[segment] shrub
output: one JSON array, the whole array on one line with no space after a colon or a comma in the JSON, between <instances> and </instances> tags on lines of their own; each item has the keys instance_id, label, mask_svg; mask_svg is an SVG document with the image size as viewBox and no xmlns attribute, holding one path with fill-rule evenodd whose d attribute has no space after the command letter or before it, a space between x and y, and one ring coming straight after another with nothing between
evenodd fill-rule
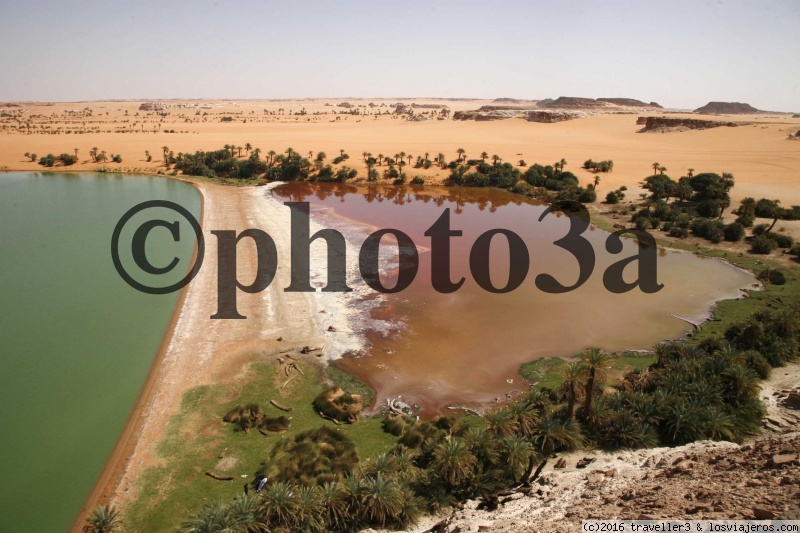
<instances>
[{"instance_id":1,"label":"shrub","mask_svg":"<svg viewBox=\"0 0 800 533\"><path fill-rule=\"evenodd\" d=\"M745 233L745 227L741 223L737 222L733 222L733 223L726 225L724 229L724 240L732 242L738 242L744 237Z\"/></svg>"},{"instance_id":2,"label":"shrub","mask_svg":"<svg viewBox=\"0 0 800 533\"><path fill-rule=\"evenodd\" d=\"M606 196L606 203L609 204L618 204L620 200L619 197L615 191L610 191Z\"/></svg>"},{"instance_id":3,"label":"shrub","mask_svg":"<svg viewBox=\"0 0 800 533\"><path fill-rule=\"evenodd\" d=\"M259 474L267 477L274 482L290 482L308 486L320 485L326 482L338 481L353 470L360 459L354 443L341 433L325 427L314 430L306 430L291 438L280 440L274 447Z\"/></svg>"},{"instance_id":4,"label":"shrub","mask_svg":"<svg viewBox=\"0 0 800 533\"><path fill-rule=\"evenodd\" d=\"M767 229L769 229L769 225L767 224L759 224L752 228L752 234L755 236L759 236L765 233L766 233Z\"/></svg>"},{"instance_id":5,"label":"shrub","mask_svg":"<svg viewBox=\"0 0 800 533\"><path fill-rule=\"evenodd\" d=\"M758 279L764 282L767 282L774 285L784 285L786 282L786 278L783 272L779 270L773 269L768 268L758 274Z\"/></svg>"},{"instance_id":6,"label":"shrub","mask_svg":"<svg viewBox=\"0 0 800 533\"><path fill-rule=\"evenodd\" d=\"M691 232L695 235L709 240L712 242L717 243L722 240L724 228L724 224L718 221L714 221L706 219L698 218L693 221L690 226Z\"/></svg>"},{"instance_id":7,"label":"shrub","mask_svg":"<svg viewBox=\"0 0 800 533\"><path fill-rule=\"evenodd\" d=\"M776 245L780 248L791 248L794 243L794 239L789 235L778 233L774 233L770 232L767 236L775 241Z\"/></svg>"},{"instance_id":8,"label":"shrub","mask_svg":"<svg viewBox=\"0 0 800 533\"><path fill-rule=\"evenodd\" d=\"M752 244L752 248L751 249L752 253L765 255L771 253L776 247L776 241L764 235L760 235L755 238Z\"/></svg>"},{"instance_id":9,"label":"shrub","mask_svg":"<svg viewBox=\"0 0 800 533\"><path fill-rule=\"evenodd\" d=\"M596 191L592 188L588 188L583 190L578 197L578 201L582 203L594 203L597 199L597 195Z\"/></svg>"},{"instance_id":10,"label":"shrub","mask_svg":"<svg viewBox=\"0 0 800 533\"><path fill-rule=\"evenodd\" d=\"M669 228L669 235L673 237L681 238L685 238L689 236L689 230L688 228L676 225L674 225Z\"/></svg>"},{"instance_id":11,"label":"shrub","mask_svg":"<svg viewBox=\"0 0 800 533\"><path fill-rule=\"evenodd\" d=\"M423 177L418 175L415 175L410 182L411 185L424 185L425 181Z\"/></svg>"},{"instance_id":12,"label":"shrub","mask_svg":"<svg viewBox=\"0 0 800 533\"><path fill-rule=\"evenodd\" d=\"M329 418L339 421L349 423L356 422L363 407L360 395L347 393L341 387L335 386L324 391L314 400L313 405L319 412Z\"/></svg>"},{"instance_id":13,"label":"shrub","mask_svg":"<svg viewBox=\"0 0 800 533\"><path fill-rule=\"evenodd\" d=\"M39 161L39 165L47 167L53 167L55 163L56 159L54 155L52 154L47 154L47 155L40 158Z\"/></svg>"}]
</instances>

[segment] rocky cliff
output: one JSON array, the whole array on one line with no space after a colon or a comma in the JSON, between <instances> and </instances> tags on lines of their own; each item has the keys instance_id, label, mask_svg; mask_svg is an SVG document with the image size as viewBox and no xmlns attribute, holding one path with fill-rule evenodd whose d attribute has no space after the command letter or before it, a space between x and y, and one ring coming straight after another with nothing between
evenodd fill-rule
<instances>
[{"instance_id":1,"label":"rocky cliff","mask_svg":"<svg viewBox=\"0 0 800 533\"><path fill-rule=\"evenodd\" d=\"M709 103L695 110L694 113L705 114L750 114L761 113L763 112L746 103L730 102L709 102Z\"/></svg>"},{"instance_id":2,"label":"rocky cliff","mask_svg":"<svg viewBox=\"0 0 800 533\"><path fill-rule=\"evenodd\" d=\"M740 123L694 119L662 117L638 117L637 124L644 124L644 127L639 132L668 132L692 130L700 130L718 127L735 127L741 125Z\"/></svg>"}]
</instances>

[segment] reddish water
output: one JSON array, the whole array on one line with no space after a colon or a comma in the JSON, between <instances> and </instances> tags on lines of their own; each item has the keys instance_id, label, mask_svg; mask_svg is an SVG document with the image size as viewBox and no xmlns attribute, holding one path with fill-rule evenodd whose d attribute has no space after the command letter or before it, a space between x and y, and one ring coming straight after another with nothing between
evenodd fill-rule
<instances>
[{"instance_id":1,"label":"reddish water","mask_svg":"<svg viewBox=\"0 0 800 533\"><path fill-rule=\"evenodd\" d=\"M738 296L738 289L754 282L750 275L722 262L667 250L659 249L658 280L665 287L656 294L645 294L637 289L624 294L611 294L601 280L608 265L637 253L636 242L626 240L624 251L615 257L604 250L608 233L593 227L583 234L593 245L597 260L593 274L583 286L567 294L546 294L533 283L538 274L549 273L565 285L574 284L579 268L573 255L551 244L567 233L569 217L550 214L541 223L537 220L546 207L499 190L450 188L416 191L409 187L292 184L273 190L282 201L310 201L312 216L343 232L359 247L367 233L375 228L396 228L408 234L420 250L420 267L414 283L402 293L386 296L383 307L373 311L373 318L399 320L405 327L389 336L366 330L368 345L363 353L346 357L337 363L342 369L359 377L376 390L378 403L397 396L424 407L424 416L432 416L452 404L478 406L505 397L506 393L528 389L517 373L521 363L544 357L573 354L593 345L608 350L646 348L663 339L681 336L688 324L671 316L702 318L713 300ZM530 271L523 285L508 294L492 294L480 288L469 273L469 251L479 234L494 228L510 229L523 238L530 253ZM451 209L451 229L463 230L463 237L451 238L451 280L466 278L464 285L455 293L441 294L431 288L429 238L423 235L447 207ZM492 243L492 279L496 286L504 285L508 275L508 245L500 235ZM629 282L636 277L635 266L624 272ZM395 239L388 237L382 242L393 252ZM392 276L384 279L385 286L393 286ZM362 225L362 231L344 231L355 226Z\"/></svg>"}]
</instances>

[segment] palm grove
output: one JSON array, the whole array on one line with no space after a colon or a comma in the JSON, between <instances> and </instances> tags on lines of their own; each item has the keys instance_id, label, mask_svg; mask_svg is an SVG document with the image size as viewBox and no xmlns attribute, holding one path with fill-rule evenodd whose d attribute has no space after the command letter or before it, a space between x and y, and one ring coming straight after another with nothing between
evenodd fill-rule
<instances>
[{"instance_id":1,"label":"palm grove","mask_svg":"<svg viewBox=\"0 0 800 533\"><path fill-rule=\"evenodd\" d=\"M395 528L411 525L420 514L479 497L485 507L492 508L509 489L527 491L546 462L555 454L579 448L626 449L682 444L702 439L739 441L758 432L764 412L758 397L760 379L768 377L772 369L796 359L800 348L800 314L796 308L766 309L728 327L721 337L659 343L653 350L655 361L647 368L630 372L613 385L607 377L615 356L594 348L585 350L563 368L559 387L532 387L528 394L479 418L438 417L427 422L393 407L383 418L383 430L397 437L397 443L387 452L362 460L350 439L328 427L304 431L273 445L255 479L268 475L268 483L259 494L252 490L228 502L214 501L183 521L181 532L263 531L286 532L358 531L366 527ZM115 511L103 506L89 517L89 531L113 531L120 523ZM250 406L225 415L240 430L240 417L251 417L258 408ZM351 410L344 412L343 422L358 423ZM355 395L337 393L336 397L348 396L343 405L352 406ZM316 409L326 409L316 401Z\"/></svg>"}]
</instances>

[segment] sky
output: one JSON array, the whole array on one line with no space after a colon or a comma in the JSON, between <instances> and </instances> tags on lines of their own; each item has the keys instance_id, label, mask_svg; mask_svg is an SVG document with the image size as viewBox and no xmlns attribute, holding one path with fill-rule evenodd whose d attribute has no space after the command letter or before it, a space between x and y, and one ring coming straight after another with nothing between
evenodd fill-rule
<instances>
[{"instance_id":1,"label":"sky","mask_svg":"<svg viewBox=\"0 0 800 533\"><path fill-rule=\"evenodd\" d=\"M379 97L513 98L538 99L563 96L636 98L674 108L696 108L712 100L746 102L760 109L800 112L800 0L674 1L570 0L545 2L516 0L462 1L313 1L141 0L133 3L118 0L26 1L0 0L0 101L77 101L105 99Z\"/></svg>"}]
</instances>

